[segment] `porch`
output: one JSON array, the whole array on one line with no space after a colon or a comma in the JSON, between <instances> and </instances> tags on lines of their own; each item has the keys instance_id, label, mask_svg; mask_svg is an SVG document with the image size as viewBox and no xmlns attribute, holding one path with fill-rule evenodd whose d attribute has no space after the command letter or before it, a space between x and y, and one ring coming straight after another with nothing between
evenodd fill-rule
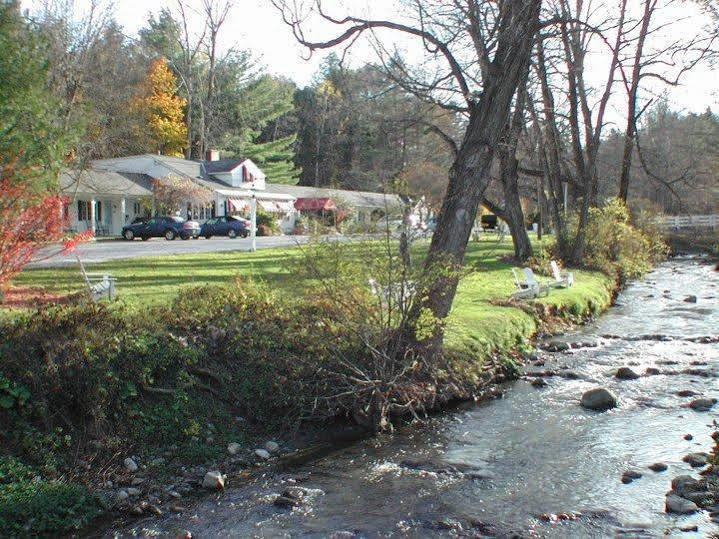
<instances>
[{"instance_id":1,"label":"porch","mask_svg":"<svg viewBox=\"0 0 719 539\"><path fill-rule=\"evenodd\" d=\"M78 195L75 201L69 205L69 216L70 230L76 232L83 232L91 229L96 237L112 237L121 235L122 227L132 222L138 216L146 217L149 213L149 209L143 208L143 202L141 197L88 196Z\"/></svg>"}]
</instances>

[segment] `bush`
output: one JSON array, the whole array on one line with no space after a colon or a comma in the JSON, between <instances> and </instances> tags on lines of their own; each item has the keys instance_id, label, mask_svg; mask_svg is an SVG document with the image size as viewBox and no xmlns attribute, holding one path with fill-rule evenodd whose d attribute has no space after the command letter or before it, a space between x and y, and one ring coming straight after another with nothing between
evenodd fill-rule
<instances>
[{"instance_id":1,"label":"bush","mask_svg":"<svg viewBox=\"0 0 719 539\"><path fill-rule=\"evenodd\" d=\"M584 254L584 264L588 267L598 269L610 275L617 275L622 282L642 275L650 269L653 263L667 255L667 248L658 232L649 229L643 230L633 224L630 219L630 212L620 199L609 200L604 207L591 209L586 230L586 242ZM576 220L571 227L576 231Z\"/></svg>"},{"instance_id":2,"label":"bush","mask_svg":"<svg viewBox=\"0 0 719 539\"><path fill-rule=\"evenodd\" d=\"M67 533L80 529L101 512L98 499L92 495L81 485L58 481L45 481L39 478L35 470L11 457L0 457L0 527L4 534L12 536L33 536L49 534Z\"/></svg>"},{"instance_id":3,"label":"bush","mask_svg":"<svg viewBox=\"0 0 719 539\"><path fill-rule=\"evenodd\" d=\"M258 230L257 233L261 236L268 236L277 234L279 231L279 225L274 215L258 207L256 215L256 222Z\"/></svg>"}]
</instances>

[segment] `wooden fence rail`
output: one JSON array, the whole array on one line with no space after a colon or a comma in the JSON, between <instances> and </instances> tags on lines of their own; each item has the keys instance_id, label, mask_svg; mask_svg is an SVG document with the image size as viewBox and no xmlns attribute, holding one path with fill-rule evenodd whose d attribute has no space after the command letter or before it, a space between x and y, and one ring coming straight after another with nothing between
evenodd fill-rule
<instances>
[{"instance_id":1,"label":"wooden fence rail","mask_svg":"<svg viewBox=\"0 0 719 539\"><path fill-rule=\"evenodd\" d=\"M674 229L696 227L707 227L716 228L719 223L719 215L715 214L711 215L695 215L667 216L657 217L655 221L658 226L664 228L670 228Z\"/></svg>"}]
</instances>

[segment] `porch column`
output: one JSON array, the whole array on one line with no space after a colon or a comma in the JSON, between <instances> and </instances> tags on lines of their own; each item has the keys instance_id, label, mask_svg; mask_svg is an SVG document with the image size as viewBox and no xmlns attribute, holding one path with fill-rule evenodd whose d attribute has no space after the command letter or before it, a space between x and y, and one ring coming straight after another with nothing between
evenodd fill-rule
<instances>
[{"instance_id":1,"label":"porch column","mask_svg":"<svg viewBox=\"0 0 719 539\"><path fill-rule=\"evenodd\" d=\"M126 198L123 197L120 202L120 216L119 225L117 229L117 235L120 234L124 225L127 224L126 209Z\"/></svg>"},{"instance_id":2,"label":"porch column","mask_svg":"<svg viewBox=\"0 0 719 539\"><path fill-rule=\"evenodd\" d=\"M255 195L253 194L250 201L251 211L251 228L250 232L251 244L251 250L252 252L256 251L256 232L257 200Z\"/></svg>"},{"instance_id":3,"label":"porch column","mask_svg":"<svg viewBox=\"0 0 719 539\"><path fill-rule=\"evenodd\" d=\"M96 232L96 202L95 198L92 198L90 202L90 227L93 234L94 236Z\"/></svg>"}]
</instances>

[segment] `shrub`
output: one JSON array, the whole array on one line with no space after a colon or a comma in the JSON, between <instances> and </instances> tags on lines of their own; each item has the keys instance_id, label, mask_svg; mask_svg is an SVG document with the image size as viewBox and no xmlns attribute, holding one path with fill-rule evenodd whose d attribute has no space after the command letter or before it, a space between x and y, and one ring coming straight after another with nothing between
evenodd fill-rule
<instances>
[{"instance_id":1,"label":"shrub","mask_svg":"<svg viewBox=\"0 0 719 539\"><path fill-rule=\"evenodd\" d=\"M643 230L631 223L629 211L621 200L615 198L608 201L602 208L591 208L586 230L586 241L584 255L584 266L597 269L611 275L617 275L622 282L640 276L650 269L652 264L667 255L667 248L658 232L650 230ZM577 224L575 219L570 228L575 232Z\"/></svg>"},{"instance_id":2,"label":"shrub","mask_svg":"<svg viewBox=\"0 0 719 539\"><path fill-rule=\"evenodd\" d=\"M12 278L19 273L22 269L45 243L59 240L63 236L65 221L62 210L65 198L55 195L41 195L34 193L25 181L28 172L16 169L13 163L0 166L0 295Z\"/></svg>"},{"instance_id":3,"label":"shrub","mask_svg":"<svg viewBox=\"0 0 719 539\"><path fill-rule=\"evenodd\" d=\"M256 222L258 230L258 235L263 236L276 235L279 231L279 225L274 215L258 207L256 215Z\"/></svg>"},{"instance_id":4,"label":"shrub","mask_svg":"<svg viewBox=\"0 0 719 539\"><path fill-rule=\"evenodd\" d=\"M80 529L101 512L98 499L91 495L82 485L58 481L47 481L40 479L35 470L11 457L0 457L0 529L9 536L33 536L49 534L67 533Z\"/></svg>"}]
</instances>

